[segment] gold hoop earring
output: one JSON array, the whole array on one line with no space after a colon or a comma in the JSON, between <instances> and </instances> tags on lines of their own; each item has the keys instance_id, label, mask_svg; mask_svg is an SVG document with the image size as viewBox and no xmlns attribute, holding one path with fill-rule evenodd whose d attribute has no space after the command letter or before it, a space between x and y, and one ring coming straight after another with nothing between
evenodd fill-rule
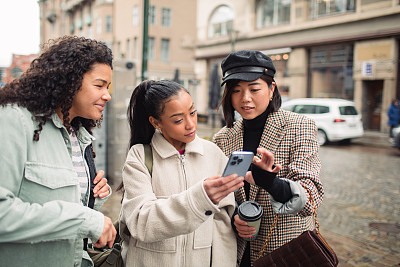
<instances>
[{"instance_id":1,"label":"gold hoop earring","mask_svg":"<svg viewBox=\"0 0 400 267\"><path fill-rule=\"evenodd\" d=\"M273 96L271 96L270 101L274 100L273 99Z\"/></svg>"}]
</instances>

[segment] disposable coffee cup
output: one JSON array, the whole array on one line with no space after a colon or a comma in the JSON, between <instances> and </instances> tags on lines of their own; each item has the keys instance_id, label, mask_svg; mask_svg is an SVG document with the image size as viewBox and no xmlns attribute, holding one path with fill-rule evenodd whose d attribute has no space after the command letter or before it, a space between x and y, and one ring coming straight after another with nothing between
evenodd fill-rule
<instances>
[{"instance_id":1,"label":"disposable coffee cup","mask_svg":"<svg viewBox=\"0 0 400 267\"><path fill-rule=\"evenodd\" d=\"M258 203L254 201L244 201L238 208L238 212L239 218L247 222L248 222L248 226L253 227L255 227L256 231L255 235L254 233L250 238L244 238L245 240L250 241L255 240L258 234L263 213L263 211L262 206Z\"/></svg>"}]
</instances>

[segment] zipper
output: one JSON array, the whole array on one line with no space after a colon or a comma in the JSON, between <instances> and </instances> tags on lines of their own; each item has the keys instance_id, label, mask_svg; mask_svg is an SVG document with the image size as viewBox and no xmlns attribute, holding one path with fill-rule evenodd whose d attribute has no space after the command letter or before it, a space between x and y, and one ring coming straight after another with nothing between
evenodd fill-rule
<instances>
[{"instance_id":1,"label":"zipper","mask_svg":"<svg viewBox=\"0 0 400 267\"><path fill-rule=\"evenodd\" d=\"M185 185L183 190L187 190L187 182L185 168L185 164L186 164L185 160L185 156L183 153L181 156L180 154L180 158L182 165L182 167L183 177Z\"/></svg>"},{"instance_id":2,"label":"zipper","mask_svg":"<svg viewBox=\"0 0 400 267\"><path fill-rule=\"evenodd\" d=\"M185 266L186 264L186 251L187 235L183 235L182 246L182 251L181 266ZM185 163L186 163L185 159L185 155L183 154L179 156L180 159L182 164L182 168L184 183L184 189L182 190L187 190L187 182L185 168Z\"/></svg>"}]
</instances>

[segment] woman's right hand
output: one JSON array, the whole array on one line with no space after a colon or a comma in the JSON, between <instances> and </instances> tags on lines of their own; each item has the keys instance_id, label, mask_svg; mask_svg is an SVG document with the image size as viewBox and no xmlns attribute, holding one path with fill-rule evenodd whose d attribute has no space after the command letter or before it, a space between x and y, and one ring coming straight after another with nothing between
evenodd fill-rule
<instances>
[{"instance_id":1,"label":"woman's right hand","mask_svg":"<svg viewBox=\"0 0 400 267\"><path fill-rule=\"evenodd\" d=\"M110 218L106 216L104 216L104 224L103 231L99 239L94 245L97 248L101 248L107 245L110 249L112 247L117 233L115 228Z\"/></svg>"},{"instance_id":2,"label":"woman's right hand","mask_svg":"<svg viewBox=\"0 0 400 267\"><path fill-rule=\"evenodd\" d=\"M239 216L236 214L234 217L234 224L238 233L239 236L243 238L251 238L254 233L255 235L256 231L255 227L250 227L246 221L241 220Z\"/></svg>"},{"instance_id":3,"label":"woman's right hand","mask_svg":"<svg viewBox=\"0 0 400 267\"><path fill-rule=\"evenodd\" d=\"M225 177L218 176L206 178L203 183L204 188L208 196L213 203L217 204L228 195L238 189L244 185L244 178L240 176L239 178L237 174L233 174Z\"/></svg>"}]
</instances>

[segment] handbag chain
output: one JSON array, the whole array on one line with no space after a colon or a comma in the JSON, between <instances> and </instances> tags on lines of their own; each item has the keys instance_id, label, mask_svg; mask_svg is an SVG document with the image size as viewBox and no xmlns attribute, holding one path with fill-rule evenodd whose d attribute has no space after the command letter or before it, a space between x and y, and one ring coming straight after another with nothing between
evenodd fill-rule
<instances>
[{"instance_id":1,"label":"handbag chain","mask_svg":"<svg viewBox=\"0 0 400 267\"><path fill-rule=\"evenodd\" d=\"M277 225L278 220L279 216L280 215L276 214L274 220L274 221L271 225L270 229L266 238L264 242L263 247L260 251L256 260L260 259L263 255L266 249L266 247ZM316 230L318 235L320 235L319 230L319 224L317 220L317 210L314 201L313 197L312 197L310 189L306 188L303 188L308 192L309 196L309 200L311 205L313 209L313 215L315 227ZM324 239L323 238L325 244L327 244Z\"/></svg>"}]
</instances>

